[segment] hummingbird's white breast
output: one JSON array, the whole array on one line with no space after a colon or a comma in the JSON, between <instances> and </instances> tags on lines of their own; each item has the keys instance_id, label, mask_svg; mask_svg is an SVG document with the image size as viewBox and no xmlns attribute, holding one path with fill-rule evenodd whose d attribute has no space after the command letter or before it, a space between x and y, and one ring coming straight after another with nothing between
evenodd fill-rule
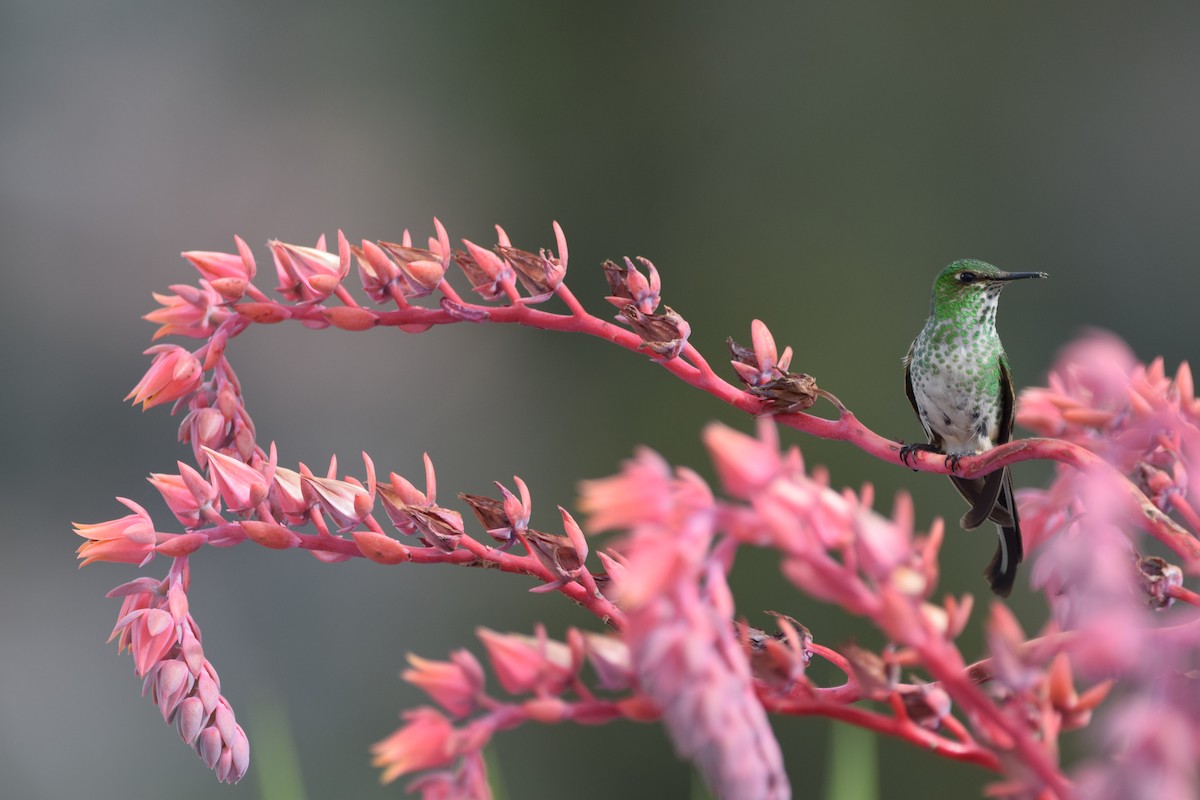
<instances>
[{"instance_id":1,"label":"hummingbird's white breast","mask_svg":"<svg viewBox=\"0 0 1200 800\"><path fill-rule=\"evenodd\" d=\"M930 319L914 344L909 367L913 393L923 426L932 442L938 442L945 453L976 453L991 449L997 437L1000 410L999 365L1002 349L993 325L984 325L965 330L951 321Z\"/></svg>"}]
</instances>

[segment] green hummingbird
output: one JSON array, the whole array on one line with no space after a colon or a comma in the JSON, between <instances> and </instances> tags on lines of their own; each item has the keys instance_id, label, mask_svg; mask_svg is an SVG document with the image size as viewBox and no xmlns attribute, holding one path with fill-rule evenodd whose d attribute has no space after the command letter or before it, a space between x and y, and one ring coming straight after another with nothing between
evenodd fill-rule
<instances>
[{"instance_id":1,"label":"green hummingbird","mask_svg":"<svg viewBox=\"0 0 1200 800\"><path fill-rule=\"evenodd\" d=\"M1010 368L995 326L999 296L1006 284L1014 280L1049 277L1043 272L1010 273L978 260L959 260L945 267L934 282L928 319L904 358L906 393L929 439L928 443L905 445L899 455L906 465L916 450L945 454L946 463L953 473L961 458L985 451L1011 440L1014 418L1014 391ZM995 554L984 572L994 593L1009 596L1024 552L1009 471L1006 467L978 478L949 477L958 491L971 506L959 523L969 531L989 520L997 525L1000 541Z\"/></svg>"}]
</instances>

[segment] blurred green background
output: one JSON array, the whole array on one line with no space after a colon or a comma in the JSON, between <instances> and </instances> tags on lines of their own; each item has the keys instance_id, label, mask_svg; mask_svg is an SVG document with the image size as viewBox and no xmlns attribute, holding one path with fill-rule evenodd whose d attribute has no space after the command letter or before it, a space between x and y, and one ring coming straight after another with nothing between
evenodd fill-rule
<instances>
[{"instance_id":1,"label":"blurred green background","mask_svg":"<svg viewBox=\"0 0 1200 800\"><path fill-rule=\"evenodd\" d=\"M974 257L1053 278L1008 291L998 320L1019 385L1041 382L1057 348L1086 325L1115 329L1144 357L1194 358L1200 49L1197 5L1068 4L524 3L70 3L42 0L0 3L0 211L6 302L0 325L4 446L0 577L0 773L7 798L288 798L302 785L309 798L401 796L401 785L380 788L366 750L423 698L396 678L408 651L436 658L461 645L480 653L475 626L528 632L541 619L553 634L595 623L560 597L528 595L528 581L492 572L318 563L305 555L245 547L195 556L192 607L257 759L243 785L223 788L139 694L130 659L104 643L119 605L102 594L137 571L108 564L75 571L70 523L121 516L114 494L144 502L168 531L174 522L144 478L186 456L165 409L143 415L120 400L148 366L150 291L196 279L180 249L230 249L235 232L254 245L271 287L267 238L306 243L344 227L350 239L429 235L436 214L454 236L488 243L501 222L520 247L552 246L551 220L562 222L571 246L570 284L592 311L604 312L602 259L644 254L662 269L665 301L692 322L694 343L718 364L728 335L744 341L756 316L796 350L795 362L882 433L911 440L920 434L901 387L900 359L925 318L932 277L953 258ZM697 432L715 418L749 431L751 423L635 356L584 338L466 324L413 337L388 330L353 335L283 326L250 331L230 348L263 440L279 442L282 463L320 465L336 452L346 473L362 474L358 453L368 449L379 468L420 478L422 451L433 455L444 499L520 474L535 492L535 525L557 530L555 504L573 505L577 479L610 474L639 442L712 475ZM692 780L658 727L617 724L597 729L525 727L494 744L508 798L685 797ZM897 489L914 493L922 527L941 514L951 521L943 589L987 597L980 573L994 546L991 534L961 534L953 524L964 508L946 480L887 467L848 447L784 434L841 486L875 482L885 511ZM732 576L741 612L762 626L769 608L799 617L823 643L881 644L873 634L803 598L779 577L773 554L744 552ZM888 740L878 743L880 797L976 796L990 776ZM818 719L775 720L797 796L833 795L829 725ZM1031 627L1043 621L1024 572L1013 602ZM1044 465L1019 466L1018 485L1036 485L1051 474ZM981 651L975 634L963 641L969 658Z\"/></svg>"}]
</instances>

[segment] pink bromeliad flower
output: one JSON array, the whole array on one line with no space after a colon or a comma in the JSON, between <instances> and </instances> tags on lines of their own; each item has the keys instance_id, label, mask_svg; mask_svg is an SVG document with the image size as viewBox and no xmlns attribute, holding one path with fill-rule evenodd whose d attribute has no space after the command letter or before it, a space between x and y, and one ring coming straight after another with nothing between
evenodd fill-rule
<instances>
[{"instance_id":1,"label":"pink bromeliad flower","mask_svg":"<svg viewBox=\"0 0 1200 800\"><path fill-rule=\"evenodd\" d=\"M480 656L460 648L441 661L412 655L402 676L430 698L371 750L385 782L410 776L409 790L428 800L491 797L482 750L496 734L524 724L662 722L676 750L721 798L788 798L792 793L770 715L818 715L879 733L999 774L992 795L1051 799L1197 796L1200 716L1194 673L1200 648L1199 595L1184 584L1200 570L1200 499L1191 476L1200 457L1200 406L1186 362L1169 375L1161 359L1143 364L1114 336L1093 333L1063 351L1046 385L1021 394L1018 421L1048 439L1019 439L953 464L934 454L917 454L910 467L973 479L1032 457L1059 462L1053 485L1019 495L1033 587L1044 595L1050 619L1036 632L999 601L979 615L985 652L970 663L957 639L972 623L973 597L939 595L939 551L947 531L939 519L918 531L912 500L901 493L886 516L874 510L874 490L836 489L827 470L806 467L798 447L781 444L782 428L848 443L887 465L900 466L901 445L870 430L809 374L789 371L794 355L760 319L750 323L751 347L728 340L730 381L690 342L691 324L664 302L662 275L646 258L602 265L617 320L592 315L567 286L568 248L561 226L553 224L554 250L516 248L499 225L491 248L464 240L460 251L436 218L433 236L351 244L339 231L336 252L271 241L277 294L257 287L255 259L240 238L233 253L185 252L200 281L155 295L157 334L201 340L195 351L164 343L128 398L145 408L166 404L181 415L178 438L194 459L149 479L184 532L160 531L147 510L123 499L131 514L107 522L77 525L80 561L145 565L157 554L171 561L166 578L137 578L112 591L123 603L113 634L165 718L222 781L238 781L248 770L249 746L203 650L188 599L190 554L205 546L302 550L326 565L362 557L382 566L434 564L489 568L525 581L530 591L559 594L596 619L595 630L570 629L559 639L537 624L531 634L479 630ZM518 477L489 495L459 494L481 525L474 534L452 499L439 501L432 459L425 455L425 488L392 471L380 481L366 452L363 477L339 474L335 457L322 475L302 463L280 466L276 446L262 444L226 350L254 325L282 323L356 331L389 326L407 334L465 322L583 333L653 360L659 369L758 421L755 436L714 422L701 435L717 476L713 484L643 447L612 477L582 482L579 518L561 506L548 531L534 528L532 492ZM861 641L830 647L841 635L772 611L775 633L756 628L736 604L728 579L740 549L769 549L795 591L858 617L871 627ZM1095 735L1079 765L1063 764L1060 735L1092 723ZM365 303L351 293L351 258ZM456 266L474 294L454 289Z\"/></svg>"}]
</instances>

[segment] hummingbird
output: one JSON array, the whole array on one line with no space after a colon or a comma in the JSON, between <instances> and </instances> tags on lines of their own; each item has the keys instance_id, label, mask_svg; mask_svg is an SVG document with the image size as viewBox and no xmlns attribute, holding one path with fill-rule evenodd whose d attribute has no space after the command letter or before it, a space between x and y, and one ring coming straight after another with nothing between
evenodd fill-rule
<instances>
[{"instance_id":1,"label":"hummingbird","mask_svg":"<svg viewBox=\"0 0 1200 800\"><path fill-rule=\"evenodd\" d=\"M928 437L928 443L902 446L899 457L906 465L914 452L923 451L945 454L947 467L954 473L961 458L983 452L1011 440L1014 418L1014 392L1011 371L995 325L999 297L1006 284L1016 280L1049 277L1044 272L1007 272L982 261L968 259L953 262L942 270L933 284L929 317L904 359L906 393ZM1005 467L983 476L969 479L950 474L951 482L972 507L959 522L964 529L973 530L988 519L996 524L999 536L998 549L984 572L994 593L1009 596L1024 552L1009 468Z\"/></svg>"}]
</instances>

